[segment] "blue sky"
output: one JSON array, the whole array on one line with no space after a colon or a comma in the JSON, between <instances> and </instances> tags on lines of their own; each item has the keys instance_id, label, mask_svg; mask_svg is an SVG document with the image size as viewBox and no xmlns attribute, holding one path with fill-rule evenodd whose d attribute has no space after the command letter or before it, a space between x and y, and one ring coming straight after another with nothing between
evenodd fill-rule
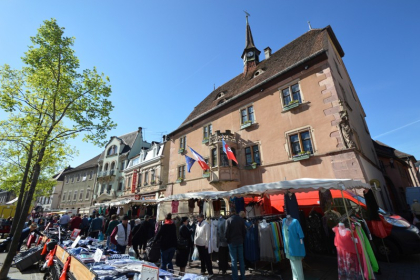
<instances>
[{"instance_id":1,"label":"blue sky","mask_svg":"<svg viewBox=\"0 0 420 280\"><path fill-rule=\"evenodd\" d=\"M75 49L81 63L81 69L96 67L110 77L113 91L112 98L115 109L110 115L119 126L108 135L121 135L135 130L140 126L145 128L145 138L149 141L161 139L161 134L169 133L179 126L197 104L212 91L214 85L219 86L242 72L243 63L240 57L245 44L245 18L243 10L247 10L251 15L249 19L256 45L261 51L269 45L274 52L307 31L309 19L314 29L331 25L345 52L344 61L367 115L367 121L372 137L420 159L420 116L419 112L420 96L417 85L419 74L420 22L418 18L420 11L419 1L367 1L252 1L246 0L212 1L73 1L0 1L0 64L9 64L16 69L22 66L20 58L30 45L29 37L34 35L44 19L56 18L59 25L66 28L66 35L76 37ZM103 148L82 142L80 137L71 142L81 153L69 164L76 166L100 153ZM1 111L0 119L7 116Z\"/></svg>"}]
</instances>

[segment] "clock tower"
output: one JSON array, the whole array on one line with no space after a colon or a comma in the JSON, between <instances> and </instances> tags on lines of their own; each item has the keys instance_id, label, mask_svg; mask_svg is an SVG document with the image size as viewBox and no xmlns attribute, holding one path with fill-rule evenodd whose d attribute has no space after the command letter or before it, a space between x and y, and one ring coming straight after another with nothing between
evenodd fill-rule
<instances>
[{"instance_id":1,"label":"clock tower","mask_svg":"<svg viewBox=\"0 0 420 280\"><path fill-rule=\"evenodd\" d=\"M246 45L241 57L242 57L244 64L244 72L245 76L248 72L252 72L255 69L259 62L259 59L260 51L255 47L252 34L251 29L249 25L248 18L249 14L247 12L246 14Z\"/></svg>"}]
</instances>

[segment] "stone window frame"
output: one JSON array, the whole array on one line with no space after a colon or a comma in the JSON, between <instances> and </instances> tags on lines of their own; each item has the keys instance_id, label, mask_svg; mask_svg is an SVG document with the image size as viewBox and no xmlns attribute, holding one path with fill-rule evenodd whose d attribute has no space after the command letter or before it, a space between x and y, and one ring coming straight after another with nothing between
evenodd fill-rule
<instances>
[{"instance_id":1,"label":"stone window frame","mask_svg":"<svg viewBox=\"0 0 420 280\"><path fill-rule=\"evenodd\" d=\"M289 91L292 92L291 87L296 84L298 84L300 92L300 97L301 101L300 104L304 103L305 102L304 91L302 90L301 81L300 79L297 79L285 84L278 88L279 92L279 95L281 103L282 108L283 108L289 104L285 105L284 103L283 94L283 90L287 88L289 88ZM293 94L290 96L293 98ZM294 100L292 99L291 99L292 102Z\"/></svg>"},{"instance_id":2,"label":"stone window frame","mask_svg":"<svg viewBox=\"0 0 420 280\"><path fill-rule=\"evenodd\" d=\"M79 182L80 182L81 174L79 173L81 172L77 173L76 177L76 181Z\"/></svg>"},{"instance_id":3,"label":"stone window frame","mask_svg":"<svg viewBox=\"0 0 420 280\"><path fill-rule=\"evenodd\" d=\"M186 166L184 163L183 165L179 165L177 168L177 181L179 178L186 179Z\"/></svg>"},{"instance_id":4,"label":"stone window frame","mask_svg":"<svg viewBox=\"0 0 420 280\"><path fill-rule=\"evenodd\" d=\"M251 166L253 162L257 162L255 160L254 150L253 147L256 146L258 147L259 160L260 162L259 164L257 163L258 166L261 166L263 161L262 162L261 144L258 142L257 142L250 144L243 148L245 160L244 161L244 166ZM246 154L246 149L247 149L250 148L251 156L252 160L250 164L247 164L247 160L246 158L247 152ZM232 163L233 165L233 160Z\"/></svg>"},{"instance_id":5,"label":"stone window frame","mask_svg":"<svg viewBox=\"0 0 420 280\"><path fill-rule=\"evenodd\" d=\"M73 201L77 201L78 190L75 190L73 193Z\"/></svg>"},{"instance_id":6,"label":"stone window frame","mask_svg":"<svg viewBox=\"0 0 420 280\"><path fill-rule=\"evenodd\" d=\"M109 147L106 154L107 157L110 156L116 155L117 153L117 145L113 145Z\"/></svg>"},{"instance_id":7,"label":"stone window frame","mask_svg":"<svg viewBox=\"0 0 420 280\"><path fill-rule=\"evenodd\" d=\"M82 188L79 193L79 201L82 201L83 199L83 195L84 191Z\"/></svg>"},{"instance_id":8,"label":"stone window frame","mask_svg":"<svg viewBox=\"0 0 420 280\"><path fill-rule=\"evenodd\" d=\"M62 199L60 200L65 201L66 195L67 197L67 192L63 192Z\"/></svg>"},{"instance_id":9,"label":"stone window frame","mask_svg":"<svg viewBox=\"0 0 420 280\"><path fill-rule=\"evenodd\" d=\"M69 191L68 194L68 199L66 200L71 201L72 195L72 191Z\"/></svg>"},{"instance_id":10,"label":"stone window frame","mask_svg":"<svg viewBox=\"0 0 420 280\"><path fill-rule=\"evenodd\" d=\"M213 130L212 123L209 123L203 126L203 140L205 139L209 139L211 135ZM206 135L207 133L207 137Z\"/></svg>"},{"instance_id":11,"label":"stone window frame","mask_svg":"<svg viewBox=\"0 0 420 280\"><path fill-rule=\"evenodd\" d=\"M86 191L86 193L85 200L89 200L90 194L91 189L89 185Z\"/></svg>"},{"instance_id":12,"label":"stone window frame","mask_svg":"<svg viewBox=\"0 0 420 280\"><path fill-rule=\"evenodd\" d=\"M184 135L180 137L179 140L179 149L183 149L186 150L187 135Z\"/></svg>"},{"instance_id":13,"label":"stone window frame","mask_svg":"<svg viewBox=\"0 0 420 280\"><path fill-rule=\"evenodd\" d=\"M254 103L250 103L246 105L241 107L239 110L240 121L240 125L243 125L246 122L249 121L249 108L252 107L253 119L251 122L253 124L257 122L256 120L256 116L254 107ZM246 112L246 118L245 122L242 120L242 111L245 110Z\"/></svg>"},{"instance_id":14,"label":"stone window frame","mask_svg":"<svg viewBox=\"0 0 420 280\"><path fill-rule=\"evenodd\" d=\"M310 126L305 126L290 130L285 132L285 137L286 141L285 146L289 159L293 158L292 146L291 145L290 136L297 134L302 132L309 131L311 143L312 145L312 151L311 155L316 155L317 153L317 147L315 135L314 131L316 131ZM302 142L299 135L300 143L302 149Z\"/></svg>"}]
</instances>

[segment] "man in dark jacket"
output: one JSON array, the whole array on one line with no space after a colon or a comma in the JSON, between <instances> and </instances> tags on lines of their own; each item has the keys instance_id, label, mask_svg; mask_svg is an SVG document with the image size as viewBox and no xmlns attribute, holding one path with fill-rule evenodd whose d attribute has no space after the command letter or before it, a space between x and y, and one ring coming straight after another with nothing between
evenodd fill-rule
<instances>
[{"instance_id":1,"label":"man in dark jacket","mask_svg":"<svg viewBox=\"0 0 420 280\"><path fill-rule=\"evenodd\" d=\"M103 221L100 217L99 219L99 214L96 214L96 218L92 220L89 230L89 236L96 239L98 238L99 233L102 229L103 223Z\"/></svg>"},{"instance_id":2,"label":"man in dark jacket","mask_svg":"<svg viewBox=\"0 0 420 280\"><path fill-rule=\"evenodd\" d=\"M237 262L239 261L241 273L241 279L245 280L245 269L243 248L243 244L245 240L246 233L245 220L236 214L229 218L226 222L226 230L225 234L228 244L232 267L232 279L237 280L238 278Z\"/></svg>"},{"instance_id":3,"label":"man in dark jacket","mask_svg":"<svg viewBox=\"0 0 420 280\"><path fill-rule=\"evenodd\" d=\"M177 242L176 227L173 221L172 222L172 217L171 213L168 213L164 222L157 234L154 240L160 240L161 250L161 269L166 270L173 270L173 266L172 261L177 246Z\"/></svg>"},{"instance_id":4,"label":"man in dark jacket","mask_svg":"<svg viewBox=\"0 0 420 280\"><path fill-rule=\"evenodd\" d=\"M144 220L133 228L133 237L132 241L133 245L133 249L135 250L138 257L139 257L139 254L143 254L146 249L147 241L153 236L150 236L150 231L152 227L152 226L149 222L150 217L148 215L144 215Z\"/></svg>"}]
</instances>

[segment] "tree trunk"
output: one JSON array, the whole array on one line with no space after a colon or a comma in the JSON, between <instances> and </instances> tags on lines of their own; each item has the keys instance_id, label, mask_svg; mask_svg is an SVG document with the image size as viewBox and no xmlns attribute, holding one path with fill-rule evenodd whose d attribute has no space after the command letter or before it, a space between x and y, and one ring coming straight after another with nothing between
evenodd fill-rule
<instances>
[{"instance_id":1,"label":"tree trunk","mask_svg":"<svg viewBox=\"0 0 420 280\"><path fill-rule=\"evenodd\" d=\"M24 200L25 189L28 177L29 170L30 168L33 155L33 151L34 141L31 141L31 142L28 154L27 163L26 163L24 172L22 180L17 204L16 209L14 220L14 223L19 222L22 217L22 215L26 217L26 213L21 211ZM16 226L13 226L10 231L10 235L14 236Z\"/></svg>"},{"instance_id":2,"label":"tree trunk","mask_svg":"<svg viewBox=\"0 0 420 280\"><path fill-rule=\"evenodd\" d=\"M7 254L6 258L0 271L0 280L5 280L9 278L7 276L17 250L18 245L19 241L21 235L25 220L21 218L15 228L15 235L10 246L10 250ZM34 166L34 171L33 176L27 196L23 206L22 213L28 213L35 190L40 173L41 168L40 163L42 162L46 148L44 145L41 149L36 162Z\"/></svg>"}]
</instances>

